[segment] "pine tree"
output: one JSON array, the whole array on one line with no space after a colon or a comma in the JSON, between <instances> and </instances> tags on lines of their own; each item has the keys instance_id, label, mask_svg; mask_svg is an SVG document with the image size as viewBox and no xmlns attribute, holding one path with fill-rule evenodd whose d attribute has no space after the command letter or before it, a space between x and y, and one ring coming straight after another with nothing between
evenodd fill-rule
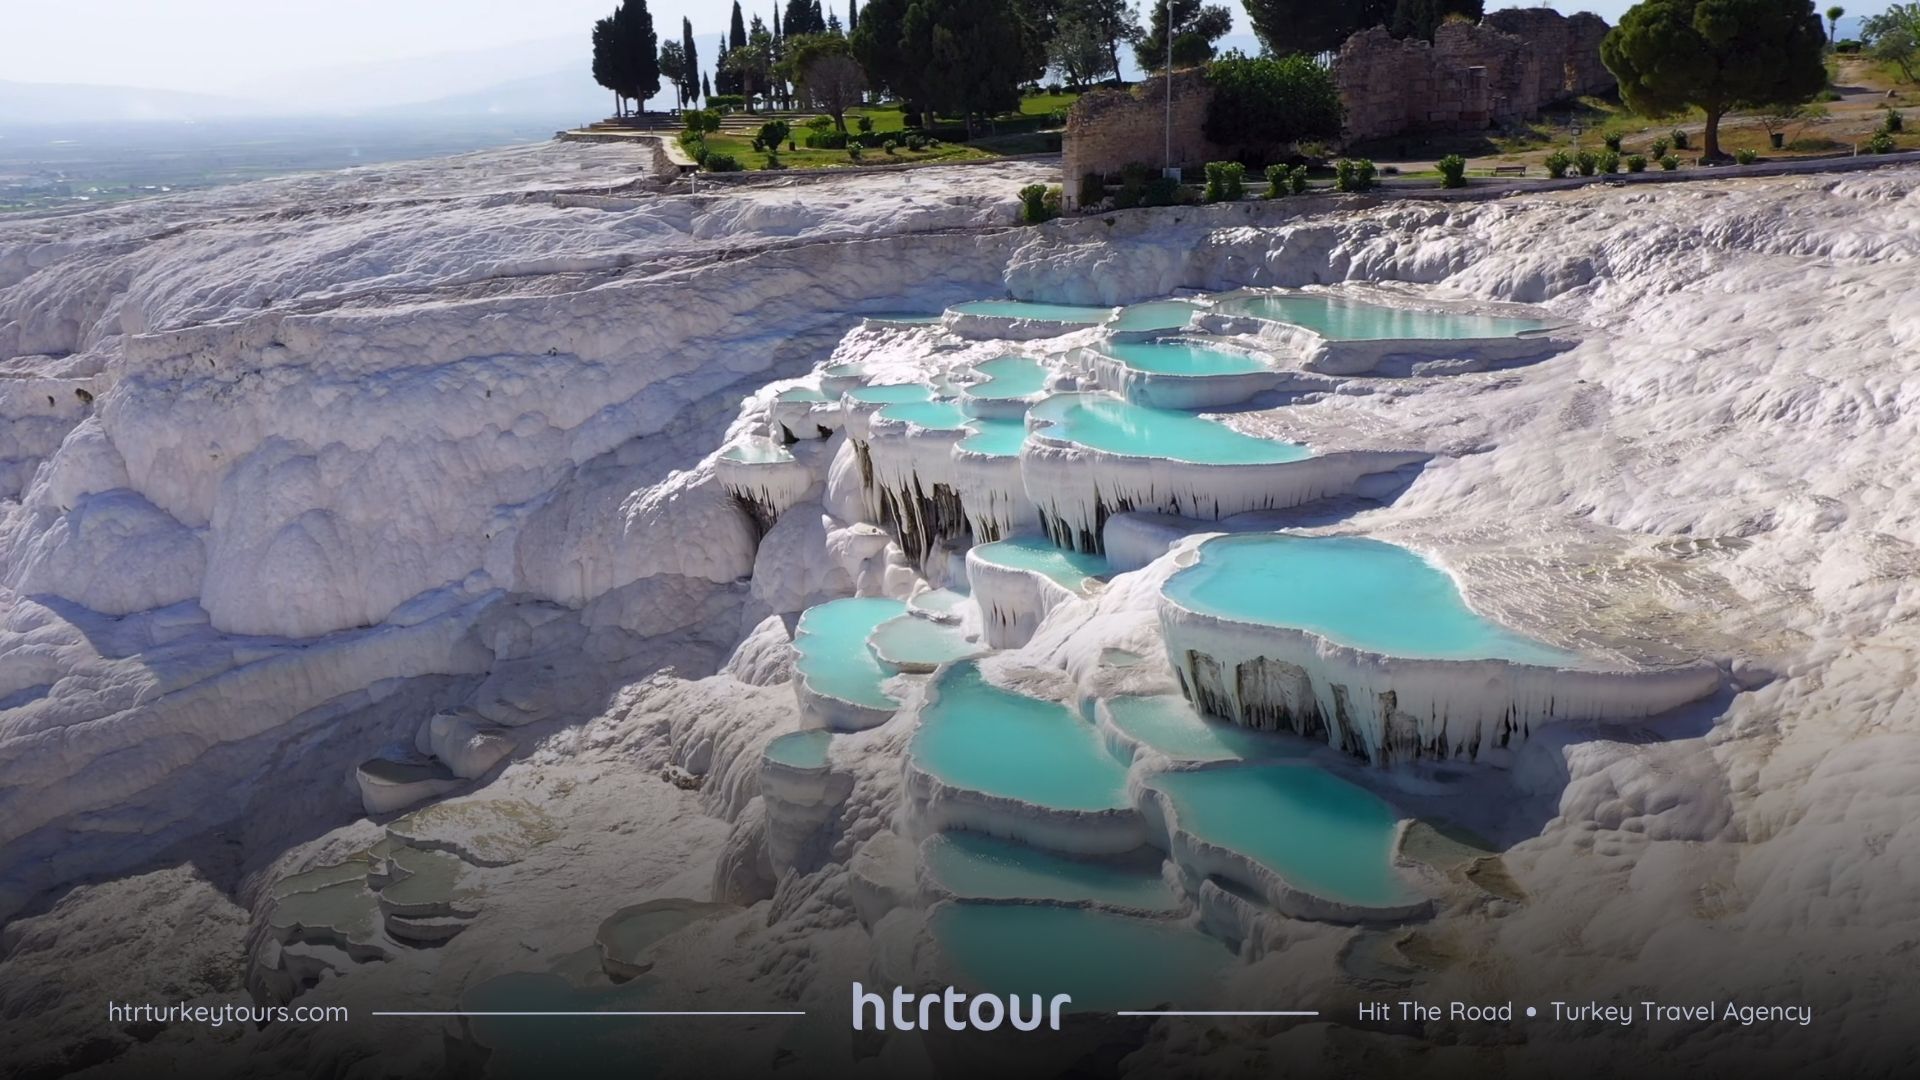
<instances>
[{"instance_id":1,"label":"pine tree","mask_svg":"<svg viewBox=\"0 0 1920 1080\"><path fill-rule=\"evenodd\" d=\"M685 56L686 72L685 97L690 101L697 103L701 96L702 77L700 71L699 57L693 34L690 19L683 17L682 47Z\"/></svg>"},{"instance_id":2,"label":"pine tree","mask_svg":"<svg viewBox=\"0 0 1920 1080\"><path fill-rule=\"evenodd\" d=\"M747 45L747 32L739 0L734 0L727 43L729 49L737 49Z\"/></svg>"},{"instance_id":3,"label":"pine tree","mask_svg":"<svg viewBox=\"0 0 1920 1080\"><path fill-rule=\"evenodd\" d=\"M614 55L616 51L613 20L609 17L596 20L591 33L592 48L591 72L596 83L614 93L616 105L615 117L624 116L624 103L614 65Z\"/></svg>"},{"instance_id":4,"label":"pine tree","mask_svg":"<svg viewBox=\"0 0 1920 1080\"><path fill-rule=\"evenodd\" d=\"M848 17L846 27L849 36L858 29L859 13L858 0L849 0Z\"/></svg>"}]
</instances>

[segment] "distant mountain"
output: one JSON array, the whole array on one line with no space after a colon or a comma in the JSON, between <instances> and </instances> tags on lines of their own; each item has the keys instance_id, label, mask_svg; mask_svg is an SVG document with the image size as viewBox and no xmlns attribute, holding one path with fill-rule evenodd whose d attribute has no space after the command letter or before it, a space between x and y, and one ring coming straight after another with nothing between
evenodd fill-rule
<instances>
[{"instance_id":1,"label":"distant mountain","mask_svg":"<svg viewBox=\"0 0 1920 1080\"><path fill-rule=\"evenodd\" d=\"M92 121L187 121L229 118L257 113L259 107L243 99L174 91L82 84L28 83L0 80L0 124L70 123Z\"/></svg>"},{"instance_id":2,"label":"distant mountain","mask_svg":"<svg viewBox=\"0 0 1920 1080\"><path fill-rule=\"evenodd\" d=\"M584 123L611 113L613 106L612 94L594 82L583 64L570 64L552 71L516 78L475 89L422 101L390 105L364 114L386 118L473 116L549 116L572 123Z\"/></svg>"}]
</instances>

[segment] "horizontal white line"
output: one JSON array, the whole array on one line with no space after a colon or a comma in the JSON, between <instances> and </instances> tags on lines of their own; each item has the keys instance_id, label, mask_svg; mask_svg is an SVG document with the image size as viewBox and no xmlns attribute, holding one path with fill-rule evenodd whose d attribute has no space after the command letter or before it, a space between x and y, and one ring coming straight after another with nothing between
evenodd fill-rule
<instances>
[{"instance_id":1,"label":"horizontal white line","mask_svg":"<svg viewBox=\"0 0 1920 1080\"><path fill-rule=\"evenodd\" d=\"M806 1016L804 1011L374 1011L370 1015L393 1017L665 1017L688 1016Z\"/></svg>"},{"instance_id":2,"label":"horizontal white line","mask_svg":"<svg viewBox=\"0 0 1920 1080\"><path fill-rule=\"evenodd\" d=\"M1321 1014L1317 1011L1171 1011L1118 1011L1115 1016L1153 1016L1234 1017L1316 1017Z\"/></svg>"}]
</instances>

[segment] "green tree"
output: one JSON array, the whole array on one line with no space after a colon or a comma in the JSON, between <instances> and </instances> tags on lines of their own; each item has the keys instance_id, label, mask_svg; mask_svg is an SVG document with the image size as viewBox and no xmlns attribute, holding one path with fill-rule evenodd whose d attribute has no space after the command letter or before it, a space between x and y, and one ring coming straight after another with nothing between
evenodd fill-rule
<instances>
[{"instance_id":1,"label":"green tree","mask_svg":"<svg viewBox=\"0 0 1920 1080\"><path fill-rule=\"evenodd\" d=\"M1869 54L1876 60L1897 67L1906 81L1911 82L1916 81L1916 68L1920 66L1920 43L1913 32L1902 26L1880 33L1874 40Z\"/></svg>"},{"instance_id":2,"label":"green tree","mask_svg":"<svg viewBox=\"0 0 1920 1080\"><path fill-rule=\"evenodd\" d=\"M849 35L849 43L855 58L865 72L869 85L899 98L909 106L908 112L917 111L918 104L914 97L921 83L914 59L905 51L904 28L909 0L871 0L859 12L857 24Z\"/></svg>"},{"instance_id":3,"label":"green tree","mask_svg":"<svg viewBox=\"0 0 1920 1080\"><path fill-rule=\"evenodd\" d=\"M827 28L817 0L787 0L783 24L784 36L794 37L826 33Z\"/></svg>"},{"instance_id":4,"label":"green tree","mask_svg":"<svg viewBox=\"0 0 1920 1080\"><path fill-rule=\"evenodd\" d=\"M1862 26L1862 36L1870 43L1875 42L1885 34L1903 29L1920 39L1920 3L1891 4L1883 13L1864 19Z\"/></svg>"},{"instance_id":5,"label":"green tree","mask_svg":"<svg viewBox=\"0 0 1920 1080\"><path fill-rule=\"evenodd\" d=\"M684 108L686 104L685 85L685 56L681 42L671 40L661 43L658 60L658 67L661 77L665 78L674 89L677 107Z\"/></svg>"},{"instance_id":6,"label":"green tree","mask_svg":"<svg viewBox=\"0 0 1920 1080\"><path fill-rule=\"evenodd\" d=\"M644 0L621 0L612 17L617 45L615 64L616 76L620 83L620 92L636 101L636 108L644 110L645 102L660 91L660 76L658 44L650 13Z\"/></svg>"},{"instance_id":7,"label":"green tree","mask_svg":"<svg viewBox=\"0 0 1920 1080\"><path fill-rule=\"evenodd\" d=\"M1276 55L1299 53L1311 55L1338 50L1343 42L1356 31L1392 23L1397 0L1242 0L1253 29L1265 50Z\"/></svg>"},{"instance_id":8,"label":"green tree","mask_svg":"<svg viewBox=\"0 0 1920 1080\"><path fill-rule=\"evenodd\" d=\"M1111 69L1107 41L1097 30L1083 22L1077 16L1067 15L1057 25L1055 34L1048 46L1049 64L1069 86L1078 89L1087 85Z\"/></svg>"},{"instance_id":9,"label":"green tree","mask_svg":"<svg viewBox=\"0 0 1920 1080\"><path fill-rule=\"evenodd\" d=\"M1398 38L1415 38L1432 41L1439 26L1450 19L1457 17L1477 22L1484 14L1484 0L1397 0L1389 26L1391 33Z\"/></svg>"},{"instance_id":10,"label":"green tree","mask_svg":"<svg viewBox=\"0 0 1920 1080\"><path fill-rule=\"evenodd\" d=\"M624 115L624 100L615 64L617 49L616 32L612 17L598 19L593 26L591 37L592 48L591 73L596 83L612 92L615 97L616 117Z\"/></svg>"},{"instance_id":11,"label":"green tree","mask_svg":"<svg viewBox=\"0 0 1920 1080\"><path fill-rule=\"evenodd\" d=\"M1707 114L1702 151L1707 160L1722 160L1717 133L1721 119L1734 108L1806 102L1826 86L1825 34L1811 0L1646 0L1628 11L1602 42L1602 60L1619 81L1622 98L1635 112L1652 117L1671 115L1693 105Z\"/></svg>"},{"instance_id":12,"label":"green tree","mask_svg":"<svg viewBox=\"0 0 1920 1080\"><path fill-rule=\"evenodd\" d=\"M1208 82L1213 91L1202 129L1210 142L1232 149L1241 160L1270 161L1297 142L1338 139L1343 126L1343 108L1332 72L1314 59L1298 54L1281 57L1251 58L1232 52L1208 66Z\"/></svg>"},{"instance_id":13,"label":"green tree","mask_svg":"<svg viewBox=\"0 0 1920 1080\"><path fill-rule=\"evenodd\" d=\"M1837 22L1846 14L1843 6L1835 5L1827 8L1825 13L1829 26L1829 41L1837 39Z\"/></svg>"},{"instance_id":14,"label":"green tree","mask_svg":"<svg viewBox=\"0 0 1920 1080\"><path fill-rule=\"evenodd\" d=\"M755 96L771 89L774 59L772 35L756 15L746 42L737 48L730 48L727 54L726 62L740 93L745 99L745 110L752 113Z\"/></svg>"},{"instance_id":15,"label":"green tree","mask_svg":"<svg viewBox=\"0 0 1920 1080\"><path fill-rule=\"evenodd\" d=\"M848 17L846 25L847 34L851 35L858 27L859 21L859 9L858 0L849 0Z\"/></svg>"},{"instance_id":16,"label":"green tree","mask_svg":"<svg viewBox=\"0 0 1920 1080\"><path fill-rule=\"evenodd\" d=\"M792 39L786 60L790 74L801 98L833 119L838 131L846 133L845 112L860 103L867 87L864 72L854 57L850 43L842 36L829 33Z\"/></svg>"},{"instance_id":17,"label":"green tree","mask_svg":"<svg viewBox=\"0 0 1920 1080\"><path fill-rule=\"evenodd\" d=\"M697 103L701 96L702 79L697 48L694 39L690 19L683 17L683 28L681 41L685 67L685 73L683 77L683 96L686 101Z\"/></svg>"},{"instance_id":18,"label":"green tree","mask_svg":"<svg viewBox=\"0 0 1920 1080\"><path fill-rule=\"evenodd\" d=\"M1202 4L1202 0L1170 0L1153 6L1147 31L1135 45L1136 59L1142 69L1152 72L1165 70L1168 60L1167 29L1170 10L1173 29L1172 63L1175 68L1193 67L1210 61L1215 55L1215 43L1232 29L1231 11L1222 6Z\"/></svg>"},{"instance_id":19,"label":"green tree","mask_svg":"<svg viewBox=\"0 0 1920 1080\"><path fill-rule=\"evenodd\" d=\"M909 0L902 26L902 50L918 69L916 99L937 113L966 117L970 131L976 117L1019 108L1019 87L1031 55L1024 23L1010 0ZM870 4L864 22L871 21L877 4Z\"/></svg>"},{"instance_id":20,"label":"green tree","mask_svg":"<svg viewBox=\"0 0 1920 1080\"><path fill-rule=\"evenodd\" d=\"M1127 0L1066 0L1062 10L1062 21L1075 24L1099 38L1107 56L1107 68L1116 83L1123 78L1120 49L1123 44L1131 45L1139 40L1143 33L1139 25L1137 9Z\"/></svg>"}]
</instances>

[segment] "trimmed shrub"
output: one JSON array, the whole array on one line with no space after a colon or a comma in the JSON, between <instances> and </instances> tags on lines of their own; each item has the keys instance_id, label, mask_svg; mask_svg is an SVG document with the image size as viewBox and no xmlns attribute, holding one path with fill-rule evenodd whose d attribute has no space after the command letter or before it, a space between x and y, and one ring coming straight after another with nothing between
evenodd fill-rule
<instances>
[{"instance_id":1,"label":"trimmed shrub","mask_svg":"<svg viewBox=\"0 0 1920 1080\"><path fill-rule=\"evenodd\" d=\"M776 170L783 167L777 153L769 152L764 157L763 168L769 170Z\"/></svg>"},{"instance_id":2,"label":"trimmed shrub","mask_svg":"<svg viewBox=\"0 0 1920 1080\"><path fill-rule=\"evenodd\" d=\"M709 95L707 99L709 111L728 112L744 107L746 98L742 95L721 94L723 95Z\"/></svg>"},{"instance_id":3,"label":"trimmed shrub","mask_svg":"<svg viewBox=\"0 0 1920 1080\"><path fill-rule=\"evenodd\" d=\"M1441 159L1436 166L1440 174L1443 188L1460 188L1466 186L1466 160L1458 154L1451 154Z\"/></svg>"},{"instance_id":4,"label":"trimmed shrub","mask_svg":"<svg viewBox=\"0 0 1920 1080\"><path fill-rule=\"evenodd\" d=\"M1294 195L1304 195L1309 189L1309 171L1306 165L1302 164L1294 166L1288 175L1288 191Z\"/></svg>"},{"instance_id":5,"label":"trimmed shrub","mask_svg":"<svg viewBox=\"0 0 1920 1080\"><path fill-rule=\"evenodd\" d=\"M1587 150L1581 150L1575 156L1574 160L1575 166L1580 175L1584 177L1594 176L1598 168L1599 160L1596 154Z\"/></svg>"},{"instance_id":6,"label":"trimmed shrub","mask_svg":"<svg viewBox=\"0 0 1920 1080\"><path fill-rule=\"evenodd\" d=\"M1607 150L1611 151L1617 154L1622 150L1622 135L1618 133L1609 133L1604 136L1604 144Z\"/></svg>"},{"instance_id":7,"label":"trimmed shrub","mask_svg":"<svg viewBox=\"0 0 1920 1080\"><path fill-rule=\"evenodd\" d=\"M1682 129L1676 128L1669 134L1673 149L1685 150L1690 148L1688 133Z\"/></svg>"},{"instance_id":8,"label":"trimmed shrub","mask_svg":"<svg viewBox=\"0 0 1920 1080\"><path fill-rule=\"evenodd\" d=\"M1096 173L1089 173L1082 177L1079 188L1079 204L1084 209L1096 206L1104 202L1108 194L1104 177Z\"/></svg>"},{"instance_id":9,"label":"trimmed shrub","mask_svg":"<svg viewBox=\"0 0 1920 1080\"><path fill-rule=\"evenodd\" d=\"M1598 154L1598 165L1600 172L1611 175L1620 172L1621 156L1619 152L1610 149Z\"/></svg>"},{"instance_id":10,"label":"trimmed shrub","mask_svg":"<svg viewBox=\"0 0 1920 1080\"><path fill-rule=\"evenodd\" d=\"M895 155L898 149L898 144L895 140L889 139L882 144L882 148L885 154L889 156Z\"/></svg>"},{"instance_id":11,"label":"trimmed shrub","mask_svg":"<svg viewBox=\"0 0 1920 1080\"><path fill-rule=\"evenodd\" d=\"M1866 142L1863 147L1866 153L1873 154L1886 154L1893 153L1897 147L1893 136L1884 131L1874 133Z\"/></svg>"},{"instance_id":12,"label":"trimmed shrub","mask_svg":"<svg viewBox=\"0 0 1920 1080\"><path fill-rule=\"evenodd\" d=\"M701 165L708 171L717 173L726 172L740 171L742 167L736 158L729 154L716 152L707 153Z\"/></svg>"},{"instance_id":13,"label":"trimmed shrub","mask_svg":"<svg viewBox=\"0 0 1920 1080\"><path fill-rule=\"evenodd\" d=\"M1628 172L1633 173L1640 173L1644 172L1649 161L1645 156L1638 154L1628 155L1625 161Z\"/></svg>"},{"instance_id":14,"label":"trimmed shrub","mask_svg":"<svg viewBox=\"0 0 1920 1080\"><path fill-rule=\"evenodd\" d=\"M1244 167L1241 163L1232 161L1215 161L1205 165L1206 181L1203 200L1209 203L1240 200L1244 195Z\"/></svg>"},{"instance_id":15,"label":"trimmed shrub","mask_svg":"<svg viewBox=\"0 0 1920 1080\"><path fill-rule=\"evenodd\" d=\"M1758 151L1751 148L1742 148L1735 151L1734 155L1736 163L1740 165L1750 165L1756 163L1759 157Z\"/></svg>"},{"instance_id":16,"label":"trimmed shrub","mask_svg":"<svg viewBox=\"0 0 1920 1080\"><path fill-rule=\"evenodd\" d=\"M1342 192L1356 193L1369 191L1373 188L1377 171L1373 161L1366 159L1352 159L1342 158L1337 161L1335 167L1335 190Z\"/></svg>"},{"instance_id":17,"label":"trimmed shrub","mask_svg":"<svg viewBox=\"0 0 1920 1080\"><path fill-rule=\"evenodd\" d=\"M1888 134L1898 134L1904 130L1904 115L1891 107L1886 107L1885 116L1879 131Z\"/></svg>"},{"instance_id":18,"label":"trimmed shrub","mask_svg":"<svg viewBox=\"0 0 1920 1080\"><path fill-rule=\"evenodd\" d=\"M1145 194L1145 206L1156 207L1177 205L1183 201L1181 184L1178 179L1162 175L1155 177L1148 183Z\"/></svg>"},{"instance_id":19,"label":"trimmed shrub","mask_svg":"<svg viewBox=\"0 0 1920 1080\"><path fill-rule=\"evenodd\" d=\"M1680 166L1680 159L1674 155L1669 153L1663 156L1659 159L1659 163L1662 169L1666 171L1676 171Z\"/></svg>"},{"instance_id":20,"label":"trimmed shrub","mask_svg":"<svg viewBox=\"0 0 1920 1080\"><path fill-rule=\"evenodd\" d=\"M1287 183L1290 171L1288 166L1280 164L1267 165L1263 173L1269 185L1265 197L1270 199L1279 197L1287 193Z\"/></svg>"},{"instance_id":21,"label":"trimmed shrub","mask_svg":"<svg viewBox=\"0 0 1920 1080\"><path fill-rule=\"evenodd\" d=\"M789 124L782 120L775 119L763 123L759 129L757 142L765 147L776 148L788 139L791 129Z\"/></svg>"},{"instance_id":22,"label":"trimmed shrub","mask_svg":"<svg viewBox=\"0 0 1920 1080\"><path fill-rule=\"evenodd\" d=\"M849 160L856 164L862 161L863 153L863 147L857 142L848 142L845 147Z\"/></svg>"},{"instance_id":23,"label":"trimmed shrub","mask_svg":"<svg viewBox=\"0 0 1920 1080\"><path fill-rule=\"evenodd\" d=\"M720 123L720 114L711 108L702 110L688 110L683 115L684 130L683 139L687 133L696 137L718 130Z\"/></svg>"},{"instance_id":24,"label":"trimmed shrub","mask_svg":"<svg viewBox=\"0 0 1920 1080\"><path fill-rule=\"evenodd\" d=\"M1544 164L1550 178L1559 179L1566 177L1569 170L1574 164L1574 158L1562 150L1556 150L1545 158Z\"/></svg>"},{"instance_id":25,"label":"trimmed shrub","mask_svg":"<svg viewBox=\"0 0 1920 1080\"><path fill-rule=\"evenodd\" d=\"M1032 225L1040 224L1057 215L1057 203L1055 210L1050 212L1047 205L1048 189L1046 185L1035 183L1021 188L1018 193L1021 205L1020 210L1020 220L1024 223Z\"/></svg>"},{"instance_id":26,"label":"trimmed shrub","mask_svg":"<svg viewBox=\"0 0 1920 1080\"><path fill-rule=\"evenodd\" d=\"M856 128L859 133L864 134L872 133L874 129L872 117L866 115L861 115L856 118Z\"/></svg>"},{"instance_id":27,"label":"trimmed shrub","mask_svg":"<svg viewBox=\"0 0 1920 1080\"><path fill-rule=\"evenodd\" d=\"M1650 148L1650 157L1657 159L1666 156L1671 146L1670 140L1664 137L1654 139Z\"/></svg>"},{"instance_id":28,"label":"trimmed shrub","mask_svg":"<svg viewBox=\"0 0 1920 1080\"><path fill-rule=\"evenodd\" d=\"M847 134L832 130L810 130L803 140L806 147L810 149L836 150L849 148L849 140Z\"/></svg>"}]
</instances>

